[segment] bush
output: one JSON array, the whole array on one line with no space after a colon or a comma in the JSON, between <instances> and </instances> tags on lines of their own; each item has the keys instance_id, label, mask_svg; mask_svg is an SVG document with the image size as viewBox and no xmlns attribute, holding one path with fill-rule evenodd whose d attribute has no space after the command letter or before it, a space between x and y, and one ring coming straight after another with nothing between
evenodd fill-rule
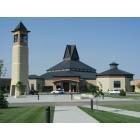
<instances>
[{"instance_id":1,"label":"bush","mask_svg":"<svg viewBox=\"0 0 140 140\"><path fill-rule=\"evenodd\" d=\"M126 96L126 92L124 90L120 90L120 96Z\"/></svg>"},{"instance_id":2,"label":"bush","mask_svg":"<svg viewBox=\"0 0 140 140\"><path fill-rule=\"evenodd\" d=\"M0 91L0 108L8 108L8 101L6 100L2 91Z\"/></svg>"}]
</instances>

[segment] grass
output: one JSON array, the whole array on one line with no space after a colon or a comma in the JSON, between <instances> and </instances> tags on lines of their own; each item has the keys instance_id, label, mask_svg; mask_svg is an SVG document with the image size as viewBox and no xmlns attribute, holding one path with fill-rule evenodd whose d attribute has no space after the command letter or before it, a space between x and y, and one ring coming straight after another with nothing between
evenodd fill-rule
<instances>
[{"instance_id":1,"label":"grass","mask_svg":"<svg viewBox=\"0 0 140 140\"><path fill-rule=\"evenodd\" d=\"M45 123L46 119L45 118L45 107L18 107L12 108L13 107L5 109L0 109L0 123ZM52 110L52 114L51 118L52 118L51 120L53 120L53 115L54 114ZM54 107L53 108L54 110Z\"/></svg>"},{"instance_id":2,"label":"grass","mask_svg":"<svg viewBox=\"0 0 140 140\"><path fill-rule=\"evenodd\" d=\"M84 107L80 107L81 111L82 110L97 120L102 123L140 123L140 118L133 117L122 115L109 112L96 110L92 110L89 108Z\"/></svg>"},{"instance_id":3,"label":"grass","mask_svg":"<svg viewBox=\"0 0 140 140\"><path fill-rule=\"evenodd\" d=\"M140 104L115 104L113 105L105 105L106 107L110 107L114 108L127 110L132 111L140 112Z\"/></svg>"}]
</instances>

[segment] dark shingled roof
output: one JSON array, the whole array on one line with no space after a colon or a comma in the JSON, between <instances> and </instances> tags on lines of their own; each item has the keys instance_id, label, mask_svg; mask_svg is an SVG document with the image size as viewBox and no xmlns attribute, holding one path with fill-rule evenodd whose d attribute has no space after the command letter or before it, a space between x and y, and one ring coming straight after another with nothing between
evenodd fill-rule
<instances>
[{"instance_id":1,"label":"dark shingled roof","mask_svg":"<svg viewBox=\"0 0 140 140\"><path fill-rule=\"evenodd\" d=\"M73 61L69 60L67 61L63 61L49 69L46 71L59 71L64 70L77 71L88 72L86 71L91 72L95 72L97 71L93 68L87 65L82 62L78 61Z\"/></svg>"},{"instance_id":2,"label":"dark shingled roof","mask_svg":"<svg viewBox=\"0 0 140 140\"><path fill-rule=\"evenodd\" d=\"M61 76L59 77L67 76L71 77L76 76L80 77L80 79L90 79L95 80L96 78L96 69L93 68L87 65L80 61L79 60L79 56L75 45L67 45L66 48L65 53L63 59L63 61L54 66L47 70L47 73L42 75L41 77L43 77L45 79L52 79L53 77L57 77Z\"/></svg>"},{"instance_id":3,"label":"dark shingled roof","mask_svg":"<svg viewBox=\"0 0 140 140\"><path fill-rule=\"evenodd\" d=\"M27 30L27 29L21 21L17 26L12 32L22 31L27 32L31 32Z\"/></svg>"},{"instance_id":4,"label":"dark shingled roof","mask_svg":"<svg viewBox=\"0 0 140 140\"><path fill-rule=\"evenodd\" d=\"M29 79L43 79L41 76L35 75L29 75Z\"/></svg>"},{"instance_id":5,"label":"dark shingled roof","mask_svg":"<svg viewBox=\"0 0 140 140\"><path fill-rule=\"evenodd\" d=\"M49 80L55 77L80 77L80 79L86 79L89 80L87 79L91 80L89 79L94 80L96 79L96 73L88 72L83 72L69 71L60 71L58 72L48 72L40 76L41 77L45 79Z\"/></svg>"},{"instance_id":6,"label":"dark shingled roof","mask_svg":"<svg viewBox=\"0 0 140 140\"><path fill-rule=\"evenodd\" d=\"M79 56L75 45L67 45L66 48L65 53L63 59L63 61L54 66L47 70L48 72L59 71L67 70L72 71L87 72L92 72L96 73L96 70L93 68L87 65L80 61L79 60Z\"/></svg>"},{"instance_id":7,"label":"dark shingled roof","mask_svg":"<svg viewBox=\"0 0 140 140\"><path fill-rule=\"evenodd\" d=\"M63 59L65 60L69 60L78 61L79 60L79 56L76 48L76 45L67 45L66 48Z\"/></svg>"},{"instance_id":8,"label":"dark shingled roof","mask_svg":"<svg viewBox=\"0 0 140 140\"><path fill-rule=\"evenodd\" d=\"M128 72L118 69L118 67L116 67L120 64L118 64L114 62L110 64L110 69L96 75L99 76L133 76L134 74Z\"/></svg>"}]
</instances>

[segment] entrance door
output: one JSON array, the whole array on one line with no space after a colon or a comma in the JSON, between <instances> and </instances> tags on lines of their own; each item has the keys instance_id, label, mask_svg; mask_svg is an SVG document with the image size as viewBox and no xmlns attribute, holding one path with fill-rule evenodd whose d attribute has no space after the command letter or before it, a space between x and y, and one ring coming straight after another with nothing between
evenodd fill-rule
<instances>
[{"instance_id":1,"label":"entrance door","mask_svg":"<svg viewBox=\"0 0 140 140\"><path fill-rule=\"evenodd\" d=\"M71 85L71 90L72 92L76 92L76 85Z\"/></svg>"},{"instance_id":2,"label":"entrance door","mask_svg":"<svg viewBox=\"0 0 140 140\"><path fill-rule=\"evenodd\" d=\"M69 92L69 82L63 82L63 87L65 92Z\"/></svg>"}]
</instances>

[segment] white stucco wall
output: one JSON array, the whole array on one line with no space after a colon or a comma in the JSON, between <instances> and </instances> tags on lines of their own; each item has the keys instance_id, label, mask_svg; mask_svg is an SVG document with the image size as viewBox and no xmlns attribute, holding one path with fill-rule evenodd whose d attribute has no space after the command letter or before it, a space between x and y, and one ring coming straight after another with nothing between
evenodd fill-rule
<instances>
[{"instance_id":1,"label":"white stucco wall","mask_svg":"<svg viewBox=\"0 0 140 140\"><path fill-rule=\"evenodd\" d=\"M96 86L96 80L86 80L87 83L91 84Z\"/></svg>"},{"instance_id":2,"label":"white stucco wall","mask_svg":"<svg viewBox=\"0 0 140 140\"><path fill-rule=\"evenodd\" d=\"M31 87L32 83L34 86L34 90L42 91L43 90L44 82L43 80L39 79L29 79L29 86L31 91ZM38 89L38 83L40 85L40 89Z\"/></svg>"},{"instance_id":3,"label":"white stucco wall","mask_svg":"<svg viewBox=\"0 0 140 140\"><path fill-rule=\"evenodd\" d=\"M109 90L113 90L114 88L114 81L120 81L121 85L120 89L126 90L126 86L125 88L126 84L126 80L125 77L97 77L96 81L97 79L97 86L100 86L99 82L100 83L102 84L102 88L103 92L107 92Z\"/></svg>"},{"instance_id":4,"label":"white stucco wall","mask_svg":"<svg viewBox=\"0 0 140 140\"><path fill-rule=\"evenodd\" d=\"M29 70L28 61L28 46L26 46L18 44L14 44L13 46L12 53L12 68L11 83L10 95L15 95L16 97L20 95L21 94L15 85L19 82L20 82L24 85L26 93L27 92L29 91L28 80L28 68Z\"/></svg>"}]
</instances>

